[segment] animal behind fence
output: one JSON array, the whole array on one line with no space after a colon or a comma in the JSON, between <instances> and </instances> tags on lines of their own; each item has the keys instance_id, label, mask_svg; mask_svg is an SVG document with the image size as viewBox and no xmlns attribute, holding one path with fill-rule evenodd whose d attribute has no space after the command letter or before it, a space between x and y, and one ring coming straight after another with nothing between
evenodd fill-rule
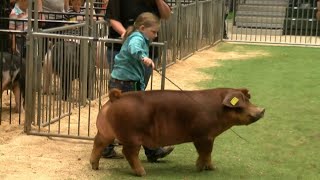
<instances>
[{"instance_id":1,"label":"animal behind fence","mask_svg":"<svg viewBox=\"0 0 320 180\"><path fill-rule=\"evenodd\" d=\"M8 52L0 52L0 56L1 60L0 64L1 74L1 107L2 105L2 99L3 99L2 95L5 90L9 90L13 91L15 98L16 107L14 108L16 112L20 112L24 110L23 105L24 107L25 91L26 69L25 60L20 56L15 55Z\"/></svg>"}]
</instances>

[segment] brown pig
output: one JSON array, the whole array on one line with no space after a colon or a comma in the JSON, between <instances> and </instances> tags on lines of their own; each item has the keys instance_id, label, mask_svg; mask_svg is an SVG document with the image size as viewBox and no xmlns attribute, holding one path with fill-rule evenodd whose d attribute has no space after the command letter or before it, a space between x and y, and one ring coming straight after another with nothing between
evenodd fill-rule
<instances>
[{"instance_id":1,"label":"brown pig","mask_svg":"<svg viewBox=\"0 0 320 180\"><path fill-rule=\"evenodd\" d=\"M215 138L223 132L235 125L248 125L258 120L263 117L265 110L250 103L250 95L248 89L218 88L215 89L192 91L157 90L155 91L144 91L121 93L119 89L114 89L109 92L109 96L110 100L103 106L98 115L97 120L97 127L98 131L96 135L90 160L93 169L97 170L102 151L105 147L116 139L120 141L123 146L122 152L136 175L141 176L146 174L146 173L138 157L139 151L142 145L150 148L154 148L184 143L189 142L193 142L199 155L196 166L199 171L206 170L213 170L214 168L211 160L211 156L213 145Z\"/></svg>"}]
</instances>

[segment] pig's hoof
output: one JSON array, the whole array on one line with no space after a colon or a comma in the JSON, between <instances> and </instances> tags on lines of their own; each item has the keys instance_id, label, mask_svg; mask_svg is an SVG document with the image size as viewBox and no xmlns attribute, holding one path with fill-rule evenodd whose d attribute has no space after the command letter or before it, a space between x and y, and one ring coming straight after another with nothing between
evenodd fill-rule
<instances>
[{"instance_id":1,"label":"pig's hoof","mask_svg":"<svg viewBox=\"0 0 320 180\"><path fill-rule=\"evenodd\" d=\"M197 164L197 170L201 172L201 171L206 170L215 170L215 167L211 164L203 165Z\"/></svg>"},{"instance_id":2,"label":"pig's hoof","mask_svg":"<svg viewBox=\"0 0 320 180\"><path fill-rule=\"evenodd\" d=\"M206 170L215 170L215 167L211 164L207 165L203 168Z\"/></svg>"},{"instance_id":3,"label":"pig's hoof","mask_svg":"<svg viewBox=\"0 0 320 180\"><path fill-rule=\"evenodd\" d=\"M146 175L146 170L145 172L144 168L139 169L135 170L135 173L137 176L141 176L139 177Z\"/></svg>"},{"instance_id":4,"label":"pig's hoof","mask_svg":"<svg viewBox=\"0 0 320 180\"><path fill-rule=\"evenodd\" d=\"M91 162L92 169L94 170L98 170L99 168L99 163Z\"/></svg>"}]
</instances>

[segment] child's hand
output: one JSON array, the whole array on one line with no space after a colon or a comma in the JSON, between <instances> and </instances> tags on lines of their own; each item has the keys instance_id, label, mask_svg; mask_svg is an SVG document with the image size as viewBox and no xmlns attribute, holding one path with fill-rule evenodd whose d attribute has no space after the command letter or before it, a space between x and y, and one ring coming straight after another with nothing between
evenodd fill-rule
<instances>
[{"instance_id":1,"label":"child's hand","mask_svg":"<svg viewBox=\"0 0 320 180\"><path fill-rule=\"evenodd\" d=\"M153 60L147 57L144 57L142 60L143 63L147 66L152 66L152 69L156 68L155 67L155 65L153 61L151 61Z\"/></svg>"}]
</instances>

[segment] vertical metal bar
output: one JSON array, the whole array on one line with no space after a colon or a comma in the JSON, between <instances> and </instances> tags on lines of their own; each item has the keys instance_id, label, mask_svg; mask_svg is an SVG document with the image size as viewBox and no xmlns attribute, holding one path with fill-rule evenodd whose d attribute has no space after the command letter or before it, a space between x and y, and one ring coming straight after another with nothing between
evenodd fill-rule
<instances>
[{"instance_id":1,"label":"vertical metal bar","mask_svg":"<svg viewBox=\"0 0 320 180\"><path fill-rule=\"evenodd\" d=\"M309 26L309 9L310 11L309 7L306 7L306 18L305 29L304 40L304 44L307 44L307 39L309 35L310 32L311 34L312 29L309 29L308 24Z\"/></svg>"},{"instance_id":2,"label":"vertical metal bar","mask_svg":"<svg viewBox=\"0 0 320 180\"><path fill-rule=\"evenodd\" d=\"M296 21L294 21L294 17L295 7L295 0L293 0L293 2L291 10L290 26L290 35L289 42L291 43L292 42L293 34L293 23L295 22L296 24Z\"/></svg>"},{"instance_id":3,"label":"vertical metal bar","mask_svg":"<svg viewBox=\"0 0 320 180\"><path fill-rule=\"evenodd\" d=\"M178 58L181 59L182 45L182 38L183 40L182 33L182 17L181 13L182 9L181 0L177 0L177 13L178 19L177 24L176 28L177 26L177 41L179 46L177 52L178 50Z\"/></svg>"},{"instance_id":4,"label":"vertical metal bar","mask_svg":"<svg viewBox=\"0 0 320 180\"><path fill-rule=\"evenodd\" d=\"M319 36L318 35L319 25L319 20L318 19L314 19L316 20L316 30L315 37ZM320 10L320 1L317 1L316 3L317 5L317 9L319 13ZM317 44L318 40L318 38L315 38L315 44Z\"/></svg>"},{"instance_id":5,"label":"vertical metal bar","mask_svg":"<svg viewBox=\"0 0 320 180\"><path fill-rule=\"evenodd\" d=\"M74 46L76 46L76 42L73 41L73 39L64 39L64 41L66 41L64 54L65 60L64 65L65 63L66 68L64 69L67 80L66 87L68 91L67 92L67 98L65 103L63 104L66 104L66 108L63 112L67 111L69 115L68 114L67 127L67 134L70 135L70 130L71 116L70 118L71 110L71 102L73 101L74 95L73 90L74 92L73 83L73 77L75 72L74 71L75 66L74 62L77 61L73 58L76 58L72 55L77 52L73 51L75 50ZM71 51L73 52L68 52Z\"/></svg>"},{"instance_id":6,"label":"vertical metal bar","mask_svg":"<svg viewBox=\"0 0 320 180\"><path fill-rule=\"evenodd\" d=\"M87 128L87 135L89 138L90 134L90 123L91 117L90 119L91 115L91 101L89 97L89 108L88 106L89 110L88 108L89 113L88 111L88 116L87 123L88 121ZM78 131L79 137L80 135L80 121L79 124ZM80 112L80 109L79 110Z\"/></svg>"},{"instance_id":7,"label":"vertical metal bar","mask_svg":"<svg viewBox=\"0 0 320 180\"><path fill-rule=\"evenodd\" d=\"M319 24L319 20L317 19L315 19L316 23L315 34L315 43L316 45L318 41L316 40L318 40L317 35L318 37ZM318 11L319 13L320 9L320 3L318 0L316 3L316 8Z\"/></svg>"},{"instance_id":8,"label":"vertical metal bar","mask_svg":"<svg viewBox=\"0 0 320 180\"><path fill-rule=\"evenodd\" d=\"M80 132L80 124L81 116L80 118L81 111L80 113L81 105L81 100L80 96L81 86L81 82L79 78L78 90L79 88L78 99L77 97L78 101L77 107L78 109L78 129L77 127L78 131L78 136L81 134L79 134ZM78 76L79 75L80 75L82 69L78 68L80 67L78 66L77 66L75 70ZM80 46L76 46L76 56L78 56L80 52L79 53L80 49L78 48L81 48L81 44L78 45ZM76 61L80 60L80 57L76 59ZM83 86L87 87L87 84L83 85ZM78 61L78 65L81 64ZM70 114L71 112L71 108L69 112ZM83 42L85 41L80 41L80 43Z\"/></svg>"},{"instance_id":9,"label":"vertical metal bar","mask_svg":"<svg viewBox=\"0 0 320 180\"><path fill-rule=\"evenodd\" d=\"M221 30L220 39L221 40L225 39L223 38L224 36L224 30L228 31L227 30L226 23L227 23L227 19L225 17L226 10L225 5L226 7L226 2L225 0L221 0L223 1L219 1L221 2L221 6L220 6L222 11L221 12L221 22L222 26Z\"/></svg>"},{"instance_id":10,"label":"vertical metal bar","mask_svg":"<svg viewBox=\"0 0 320 180\"><path fill-rule=\"evenodd\" d=\"M295 27L294 32L295 30L294 37L294 42L297 43L297 39L298 27L298 22L301 20L298 18L299 14L300 11L298 6L299 6L298 4L296 8L295 6L295 10L297 14L296 13L295 22ZM298 2L300 2L299 0Z\"/></svg>"},{"instance_id":11,"label":"vertical metal bar","mask_svg":"<svg viewBox=\"0 0 320 180\"><path fill-rule=\"evenodd\" d=\"M313 15L316 14L315 10L316 10L315 6L316 6L315 2L316 3L315 1L313 4L312 2L311 9L312 7L311 20L311 25L310 29L311 27L310 38L310 44L312 44L314 38L313 38L314 20Z\"/></svg>"},{"instance_id":12,"label":"vertical metal bar","mask_svg":"<svg viewBox=\"0 0 320 180\"><path fill-rule=\"evenodd\" d=\"M37 88L38 92L37 99L37 104L38 104L36 109L34 110L37 111L37 122L42 123L41 120L42 119L41 116L43 114L43 110L44 110L42 107L43 103L42 100L43 100L41 95L42 93L41 89L39 88ZM37 82L37 86L41 87L42 79L41 66L37 67L37 72L35 72L36 74ZM44 59L42 58L43 52L43 47L42 49L43 43L43 39L45 38L38 38L38 52L39 52L38 56L40 56L40 59ZM39 64L38 62L37 64Z\"/></svg>"},{"instance_id":13,"label":"vertical metal bar","mask_svg":"<svg viewBox=\"0 0 320 180\"><path fill-rule=\"evenodd\" d=\"M200 11L199 9L200 7L199 0L196 0L195 3L195 17L194 15L195 21L193 22L198 22L198 26L192 26L194 27L193 30L195 35L192 37L194 37L194 41L192 42L195 42L194 48L192 52L196 51L199 47L201 43L201 39L202 39L200 35L201 34L200 30L201 31L203 27L202 26L203 20L202 16L199 15Z\"/></svg>"},{"instance_id":14,"label":"vertical metal bar","mask_svg":"<svg viewBox=\"0 0 320 180\"><path fill-rule=\"evenodd\" d=\"M28 134L31 130L31 124L34 119L33 120L33 115L32 110L33 112L32 87L32 83L33 85L32 79L34 79L29 77L32 77L33 67L33 48L34 50L33 43L33 37L32 33L31 28L28 28L27 32L28 32L26 40L27 40L26 47L27 45L27 53L26 57L28 57L26 60L26 88L25 99L26 103L25 116L25 120L24 131ZM32 0L28 0L28 14L32 14ZM28 26L32 28L31 16L28 16Z\"/></svg>"},{"instance_id":15,"label":"vertical metal bar","mask_svg":"<svg viewBox=\"0 0 320 180\"><path fill-rule=\"evenodd\" d=\"M239 31L239 27L237 23L236 22L236 18L237 14L236 10L237 12L239 0L234 0L236 3L234 9L235 7L234 12L234 25L236 29L235 36L235 40L239 40L237 39Z\"/></svg>"},{"instance_id":16,"label":"vertical metal bar","mask_svg":"<svg viewBox=\"0 0 320 180\"><path fill-rule=\"evenodd\" d=\"M285 20L284 24L285 24L283 28L282 33L284 36L284 42L287 42L288 28L289 13L290 2L288 2L287 5L285 12L285 16L284 19L285 17L284 21Z\"/></svg>"},{"instance_id":17,"label":"vertical metal bar","mask_svg":"<svg viewBox=\"0 0 320 180\"><path fill-rule=\"evenodd\" d=\"M300 8L298 9L301 9L302 16L300 20L300 28L299 35L300 33L299 39L299 43L303 42L302 41L302 39L303 33L302 35L303 30L303 26L305 19L304 20L305 16L305 8L302 8L300 3Z\"/></svg>"},{"instance_id":18,"label":"vertical metal bar","mask_svg":"<svg viewBox=\"0 0 320 180\"><path fill-rule=\"evenodd\" d=\"M88 43L86 43L86 40L81 40L81 44L83 43L82 47L83 49L81 51L82 53L80 65L81 68L80 81L82 85L81 84L80 95L80 100L81 104L85 105L86 102L87 92L88 94L87 89L88 83L87 79L88 75ZM90 26L92 26L91 22L92 22L89 18L89 3L86 3L86 11L85 18L86 24L84 28L84 36L88 36L91 34L89 30ZM90 13L90 17L92 20L93 16L92 12L93 13L92 9L93 5L93 1L91 0L90 1L91 10Z\"/></svg>"},{"instance_id":19,"label":"vertical metal bar","mask_svg":"<svg viewBox=\"0 0 320 180\"><path fill-rule=\"evenodd\" d=\"M165 86L166 69L166 67L167 57L165 56L163 56L162 67L162 71L161 86L161 90L164 90ZM163 54L166 55L167 53L167 43L165 40L163 47Z\"/></svg>"}]
</instances>

